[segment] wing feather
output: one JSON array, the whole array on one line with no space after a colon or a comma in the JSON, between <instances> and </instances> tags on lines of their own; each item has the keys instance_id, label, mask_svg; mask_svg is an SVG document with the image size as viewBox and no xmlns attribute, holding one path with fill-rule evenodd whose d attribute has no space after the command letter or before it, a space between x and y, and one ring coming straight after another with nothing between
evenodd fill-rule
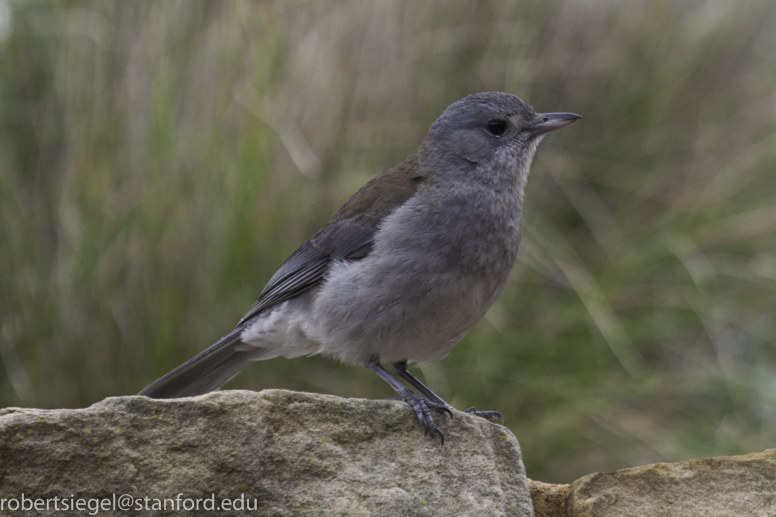
<instances>
[{"instance_id":1,"label":"wing feather","mask_svg":"<svg viewBox=\"0 0 776 517\"><path fill-rule=\"evenodd\" d=\"M419 171L416 152L404 162L378 176L363 187L348 200L329 223L291 255L272 277L254 305L241 320L240 325L267 308L299 295L323 282L331 262L335 260L361 260L372 251L374 236L383 218L412 197L426 176Z\"/></svg>"}]
</instances>

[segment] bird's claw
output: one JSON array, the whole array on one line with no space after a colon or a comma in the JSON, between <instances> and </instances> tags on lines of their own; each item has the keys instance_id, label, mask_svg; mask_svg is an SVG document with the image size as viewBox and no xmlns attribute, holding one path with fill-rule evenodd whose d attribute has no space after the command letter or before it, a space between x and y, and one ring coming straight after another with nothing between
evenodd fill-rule
<instances>
[{"instance_id":1,"label":"bird's claw","mask_svg":"<svg viewBox=\"0 0 776 517\"><path fill-rule=\"evenodd\" d=\"M486 419L491 420L497 418L501 420L502 424L505 424L505 420L504 416L500 412L494 411L479 411L472 407L465 410L466 413L474 415Z\"/></svg>"},{"instance_id":2,"label":"bird's claw","mask_svg":"<svg viewBox=\"0 0 776 517\"><path fill-rule=\"evenodd\" d=\"M432 401L426 401L429 408L440 412L441 413L447 413L453 419L452 407L446 404L439 404Z\"/></svg>"},{"instance_id":3,"label":"bird's claw","mask_svg":"<svg viewBox=\"0 0 776 517\"><path fill-rule=\"evenodd\" d=\"M434 421L431 412L432 409L442 412L447 412L452 418L452 413L449 407L429 401L413 392L408 390L402 394L403 399L412 407L421 423L425 429L425 435L439 436L442 445L444 445L444 435Z\"/></svg>"}]
</instances>

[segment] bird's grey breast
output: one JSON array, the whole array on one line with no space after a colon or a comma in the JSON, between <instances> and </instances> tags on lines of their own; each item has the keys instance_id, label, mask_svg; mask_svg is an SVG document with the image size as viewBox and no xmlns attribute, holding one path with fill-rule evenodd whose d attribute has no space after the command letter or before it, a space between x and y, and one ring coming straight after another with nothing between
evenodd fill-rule
<instances>
[{"instance_id":1,"label":"bird's grey breast","mask_svg":"<svg viewBox=\"0 0 776 517\"><path fill-rule=\"evenodd\" d=\"M505 185L497 189L475 183L450 185L431 183L418 191L417 195L385 219L376 236L376 256L393 257L404 265L404 270L415 271L422 275L449 274L463 281L473 281L485 284L500 283L508 274L514 262L520 239L521 197L516 185Z\"/></svg>"}]
</instances>

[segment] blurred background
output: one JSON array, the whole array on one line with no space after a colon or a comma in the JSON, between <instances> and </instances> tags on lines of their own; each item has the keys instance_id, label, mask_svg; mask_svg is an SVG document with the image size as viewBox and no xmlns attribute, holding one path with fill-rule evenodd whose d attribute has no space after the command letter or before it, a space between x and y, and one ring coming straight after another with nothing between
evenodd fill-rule
<instances>
[{"instance_id":1,"label":"blurred background","mask_svg":"<svg viewBox=\"0 0 776 517\"><path fill-rule=\"evenodd\" d=\"M445 106L473 92L499 90L517 94L540 111L573 111L586 119L547 138L538 151L526 193L523 243L508 286L488 315L443 362L413 370L457 408L499 409L520 441L530 478L565 483L587 473L655 462L760 451L776 443L776 3L685 0L406 1L149 2L0 0L0 406L84 407L109 396L134 394L232 329L282 261L317 230L361 184L407 157ZM229 383L226 388L305 390L351 397L384 398L395 395L372 372L323 357L258 362Z\"/></svg>"}]
</instances>

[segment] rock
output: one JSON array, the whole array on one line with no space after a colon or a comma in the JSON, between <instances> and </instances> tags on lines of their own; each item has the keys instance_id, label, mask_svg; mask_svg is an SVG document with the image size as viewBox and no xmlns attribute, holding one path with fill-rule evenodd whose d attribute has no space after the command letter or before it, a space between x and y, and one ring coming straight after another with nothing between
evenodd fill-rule
<instances>
[{"instance_id":1,"label":"rock","mask_svg":"<svg viewBox=\"0 0 776 517\"><path fill-rule=\"evenodd\" d=\"M284 516L326 515L477 516L533 516L533 511L518 442L507 428L461 412L437 418L446 438L444 446L425 435L412 410L404 402L352 399L268 389L262 392L222 391L189 399L155 400L137 396L110 398L83 410L0 409L0 506L0 515L64 515L74 508L86 516L99 506L102 515L179 515L199 504L198 514Z\"/></svg>"},{"instance_id":2,"label":"rock","mask_svg":"<svg viewBox=\"0 0 776 517\"><path fill-rule=\"evenodd\" d=\"M776 515L776 448L764 452L738 456L701 459L669 464L663 463L619 470L614 472L590 474L572 483L568 499L568 515L576 517L601 517L631 515L643 517L669 516L673 517L694 516L715 517Z\"/></svg>"},{"instance_id":3,"label":"rock","mask_svg":"<svg viewBox=\"0 0 776 517\"><path fill-rule=\"evenodd\" d=\"M565 484L551 484L528 479L528 483L534 506L535 517L566 517L566 500L569 490L569 485Z\"/></svg>"}]
</instances>

